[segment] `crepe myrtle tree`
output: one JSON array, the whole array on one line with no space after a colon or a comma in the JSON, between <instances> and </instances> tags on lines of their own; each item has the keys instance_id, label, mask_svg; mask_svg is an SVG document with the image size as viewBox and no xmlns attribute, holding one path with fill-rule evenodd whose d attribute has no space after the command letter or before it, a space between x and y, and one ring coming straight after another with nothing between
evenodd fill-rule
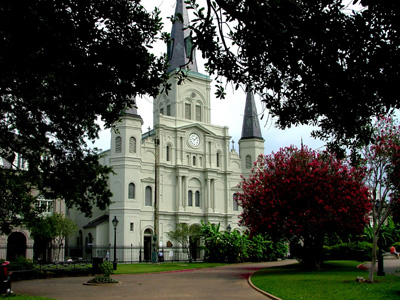
<instances>
[{"instance_id":1,"label":"crepe myrtle tree","mask_svg":"<svg viewBox=\"0 0 400 300\"><path fill-rule=\"evenodd\" d=\"M99 152L88 145L97 138L100 128L98 121L102 121L106 129L112 128L127 109L136 105L135 97L144 94L154 96L159 93L159 86L167 80L165 57L156 56L149 51L153 43L160 39L168 40L168 35L160 33L163 26L158 8L148 13L139 1L71 0L54 0L22 1L5 0L0 3L0 157L12 165L7 168L0 167L0 233L9 233L13 227L35 215L33 190L39 191L46 199L63 199L68 207L75 206L87 216L91 215L92 207L103 209L109 204L111 195L107 183L110 168L99 164ZM15 161L17 157L23 157L25 168Z\"/></svg>"},{"instance_id":2,"label":"crepe myrtle tree","mask_svg":"<svg viewBox=\"0 0 400 300\"><path fill-rule=\"evenodd\" d=\"M277 240L284 238L289 241L300 241L302 245L301 259L304 266L308 268L320 268L323 259L322 255L324 238L334 234L345 235L352 233L358 234L362 232L367 220L367 216L371 208L368 189L363 182L365 174L363 169L350 167L346 162L339 160L333 155L327 152L316 152L306 147L298 148L290 146L270 155L260 155L254 165L252 172L248 178L243 178L239 186L242 190L238 195L238 202L243 208L240 223L249 228L252 235L260 234L267 234Z\"/></svg>"},{"instance_id":3,"label":"crepe myrtle tree","mask_svg":"<svg viewBox=\"0 0 400 300\"><path fill-rule=\"evenodd\" d=\"M387 115L378 117L371 126L373 133L373 142L362 148L360 154L362 158L361 163L366 167L366 181L370 189L370 200L372 208L371 213L371 227L373 246L372 253L371 268L369 273L368 280L372 283L375 271L377 256L377 245L380 231L388 218L399 203L400 195L400 125L393 115Z\"/></svg>"}]
</instances>

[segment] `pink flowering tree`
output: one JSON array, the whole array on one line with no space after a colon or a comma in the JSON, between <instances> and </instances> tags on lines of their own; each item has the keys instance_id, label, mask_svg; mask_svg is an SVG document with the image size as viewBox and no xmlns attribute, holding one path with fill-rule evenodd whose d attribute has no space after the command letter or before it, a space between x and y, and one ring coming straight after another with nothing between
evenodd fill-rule
<instances>
[{"instance_id":1,"label":"pink flowering tree","mask_svg":"<svg viewBox=\"0 0 400 300\"><path fill-rule=\"evenodd\" d=\"M277 240L283 238L289 241L300 241L303 246L301 261L306 267L319 268L323 260L322 255L324 238L332 234L338 234L361 233L367 221L367 217L370 207L368 188L364 184L364 170L353 168L344 162L325 152L316 152L305 147L301 149L292 146L266 156L261 155L255 163L249 178L243 178L240 186L242 191L238 196L238 202L243 208L241 223L248 228L253 235L260 233L269 235Z\"/></svg>"},{"instance_id":2,"label":"pink flowering tree","mask_svg":"<svg viewBox=\"0 0 400 300\"><path fill-rule=\"evenodd\" d=\"M382 226L399 201L400 195L400 126L391 115L379 117L372 125L373 130L372 143L362 149L361 153L366 170L366 181L370 189L371 215L371 225L373 237L373 241L372 258L368 281L372 282L376 266L378 237Z\"/></svg>"}]
</instances>

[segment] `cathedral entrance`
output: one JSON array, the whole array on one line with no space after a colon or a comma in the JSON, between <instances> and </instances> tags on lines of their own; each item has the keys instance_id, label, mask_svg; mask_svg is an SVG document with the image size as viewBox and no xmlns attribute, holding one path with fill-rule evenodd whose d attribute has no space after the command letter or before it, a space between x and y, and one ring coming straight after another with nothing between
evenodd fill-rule
<instances>
[{"instance_id":1,"label":"cathedral entrance","mask_svg":"<svg viewBox=\"0 0 400 300\"><path fill-rule=\"evenodd\" d=\"M7 260L10 261L15 261L18 257L22 257L26 258L27 241L25 236L23 233L19 232L14 232L9 235L7 242Z\"/></svg>"},{"instance_id":2,"label":"cathedral entrance","mask_svg":"<svg viewBox=\"0 0 400 300\"><path fill-rule=\"evenodd\" d=\"M150 229L146 229L144 232L144 239L143 243L144 247L144 261L148 262L151 261L152 247L152 243L153 231Z\"/></svg>"},{"instance_id":3,"label":"cathedral entrance","mask_svg":"<svg viewBox=\"0 0 400 300\"><path fill-rule=\"evenodd\" d=\"M200 226L196 224L195 224L191 226L190 232L194 232L194 236L190 236L189 239L190 245L189 243L190 254L190 258L194 260L195 261L200 258L200 240L196 233L200 230Z\"/></svg>"}]
</instances>

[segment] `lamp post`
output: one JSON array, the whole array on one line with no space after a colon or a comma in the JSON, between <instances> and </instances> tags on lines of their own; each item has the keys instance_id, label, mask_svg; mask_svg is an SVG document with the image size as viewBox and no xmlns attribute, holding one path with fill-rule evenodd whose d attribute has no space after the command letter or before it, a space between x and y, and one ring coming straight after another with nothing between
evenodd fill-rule
<instances>
[{"instance_id":1,"label":"lamp post","mask_svg":"<svg viewBox=\"0 0 400 300\"><path fill-rule=\"evenodd\" d=\"M116 251L116 232L117 226L119 222L116 216L114 216L114 220L113 218L112 223L114 227L114 254L113 269L116 270L117 270L117 266Z\"/></svg>"}]
</instances>

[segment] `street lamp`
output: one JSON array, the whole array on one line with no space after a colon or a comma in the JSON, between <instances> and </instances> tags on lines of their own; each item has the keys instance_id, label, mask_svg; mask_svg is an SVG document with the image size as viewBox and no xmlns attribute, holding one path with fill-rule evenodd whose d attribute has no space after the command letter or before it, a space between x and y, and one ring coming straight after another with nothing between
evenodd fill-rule
<instances>
[{"instance_id":1,"label":"street lamp","mask_svg":"<svg viewBox=\"0 0 400 300\"><path fill-rule=\"evenodd\" d=\"M112 219L112 223L114 227L114 254L113 269L116 270L117 270L117 266L116 251L116 232L117 226L119 222L116 216L115 216L113 220Z\"/></svg>"}]
</instances>

